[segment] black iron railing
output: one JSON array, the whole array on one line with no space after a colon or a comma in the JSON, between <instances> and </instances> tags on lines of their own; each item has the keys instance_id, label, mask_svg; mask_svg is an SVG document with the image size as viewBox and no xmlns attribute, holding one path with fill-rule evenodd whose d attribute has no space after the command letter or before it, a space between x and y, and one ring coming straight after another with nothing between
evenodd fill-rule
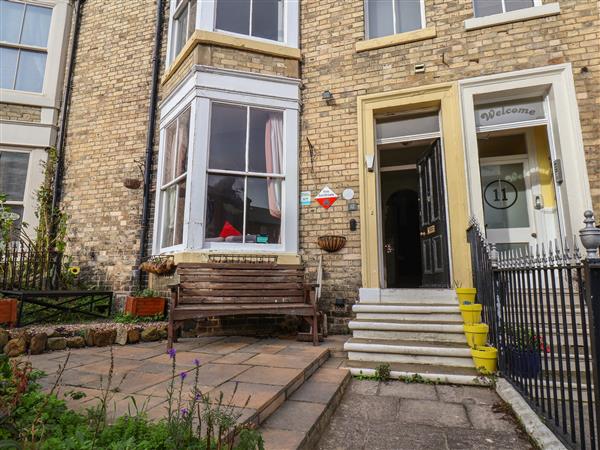
<instances>
[{"instance_id":1,"label":"black iron railing","mask_svg":"<svg viewBox=\"0 0 600 450\"><path fill-rule=\"evenodd\" d=\"M62 254L48 249L39 247L27 238L0 243L0 290L37 290L58 289L60 267L62 263Z\"/></svg>"},{"instance_id":2,"label":"black iron railing","mask_svg":"<svg viewBox=\"0 0 600 450\"><path fill-rule=\"evenodd\" d=\"M599 357L597 329L600 324L600 261L582 258L577 246L577 240L502 252L486 241L476 223L472 221L468 234L473 262L473 275L478 300L482 305L483 319L490 327L489 342L498 348L500 373L516 388L563 442L573 448L599 449L598 384L597 380Z\"/></svg>"}]
</instances>

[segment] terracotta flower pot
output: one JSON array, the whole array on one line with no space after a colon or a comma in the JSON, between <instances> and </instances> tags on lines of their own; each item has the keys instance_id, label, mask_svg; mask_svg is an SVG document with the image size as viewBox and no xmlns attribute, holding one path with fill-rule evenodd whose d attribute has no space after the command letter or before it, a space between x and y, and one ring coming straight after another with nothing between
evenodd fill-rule
<instances>
[{"instance_id":1,"label":"terracotta flower pot","mask_svg":"<svg viewBox=\"0 0 600 450\"><path fill-rule=\"evenodd\" d=\"M17 313L18 299L2 298L0 301L0 323L6 323L10 326L15 326L17 321Z\"/></svg>"},{"instance_id":2,"label":"terracotta flower pot","mask_svg":"<svg viewBox=\"0 0 600 450\"><path fill-rule=\"evenodd\" d=\"M135 316L153 316L159 314L164 314L165 310L166 302L165 298L159 297L136 297L128 296L126 300L125 312Z\"/></svg>"}]
</instances>

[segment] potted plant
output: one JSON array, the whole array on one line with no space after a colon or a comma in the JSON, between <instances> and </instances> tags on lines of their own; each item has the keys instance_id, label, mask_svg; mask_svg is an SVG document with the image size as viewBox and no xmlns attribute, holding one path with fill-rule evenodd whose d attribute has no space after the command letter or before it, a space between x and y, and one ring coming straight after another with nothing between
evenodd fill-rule
<instances>
[{"instance_id":1,"label":"potted plant","mask_svg":"<svg viewBox=\"0 0 600 450\"><path fill-rule=\"evenodd\" d=\"M4 298L0 293L0 323L4 323L9 325L11 327L16 325L17 321L17 312L18 300L13 298Z\"/></svg>"},{"instance_id":2,"label":"potted plant","mask_svg":"<svg viewBox=\"0 0 600 450\"><path fill-rule=\"evenodd\" d=\"M476 295L476 288L463 288L460 281L456 280L454 282L455 291L457 295L459 302L461 305L467 302L470 304L474 304Z\"/></svg>"},{"instance_id":3,"label":"potted plant","mask_svg":"<svg viewBox=\"0 0 600 450\"><path fill-rule=\"evenodd\" d=\"M513 375L522 378L537 378L541 370L541 357L543 353L550 353L550 346L545 343L544 338L531 329L517 326L506 329L506 335L507 343L506 347L507 363Z\"/></svg>"},{"instance_id":4,"label":"potted plant","mask_svg":"<svg viewBox=\"0 0 600 450\"><path fill-rule=\"evenodd\" d=\"M166 299L159 296L158 292L151 289L145 289L143 290L134 292L132 295L127 297L126 301L125 310L124 312L135 316L152 316L165 313Z\"/></svg>"},{"instance_id":5,"label":"potted plant","mask_svg":"<svg viewBox=\"0 0 600 450\"><path fill-rule=\"evenodd\" d=\"M474 348L486 345L489 329L488 325L479 323L480 324L464 324L464 330L465 334L469 347Z\"/></svg>"},{"instance_id":6,"label":"potted plant","mask_svg":"<svg viewBox=\"0 0 600 450\"><path fill-rule=\"evenodd\" d=\"M482 305L480 304L472 304L465 302L459 306L460 311L464 324L477 324L481 323Z\"/></svg>"},{"instance_id":7,"label":"potted plant","mask_svg":"<svg viewBox=\"0 0 600 450\"><path fill-rule=\"evenodd\" d=\"M497 355L498 353L496 347L486 346L479 346L471 349L471 353L476 369L481 373L485 375L489 375L495 373L497 370Z\"/></svg>"}]
</instances>

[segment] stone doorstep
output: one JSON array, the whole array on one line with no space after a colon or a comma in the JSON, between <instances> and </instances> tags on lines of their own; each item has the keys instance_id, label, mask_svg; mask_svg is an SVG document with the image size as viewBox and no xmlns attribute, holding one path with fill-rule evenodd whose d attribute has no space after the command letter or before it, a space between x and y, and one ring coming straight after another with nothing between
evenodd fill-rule
<instances>
[{"instance_id":1,"label":"stone doorstep","mask_svg":"<svg viewBox=\"0 0 600 450\"><path fill-rule=\"evenodd\" d=\"M327 426L340 401L351 379L350 371L343 369L321 367L263 423L259 429L263 436L266 450L297 450L311 449L316 445L322 433Z\"/></svg>"}]
</instances>

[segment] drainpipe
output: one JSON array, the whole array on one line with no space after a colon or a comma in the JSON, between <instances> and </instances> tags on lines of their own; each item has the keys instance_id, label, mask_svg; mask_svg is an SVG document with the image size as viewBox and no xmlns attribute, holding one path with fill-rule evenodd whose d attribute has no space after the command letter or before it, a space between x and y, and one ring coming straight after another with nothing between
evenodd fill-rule
<instances>
[{"instance_id":1,"label":"drainpipe","mask_svg":"<svg viewBox=\"0 0 600 450\"><path fill-rule=\"evenodd\" d=\"M75 65L82 15L82 10L85 0L76 0L74 12L75 18L73 32L69 54L69 59L66 76L66 84L64 88L61 102L59 128L56 143L56 165L52 193L52 200L50 213L52 219L50 224L49 237L50 242L53 242L56 236L57 218L58 206L60 202L63 175L64 171L64 146L66 134L66 129L72 90L73 74ZM55 284L57 280L54 278L51 283Z\"/></svg>"},{"instance_id":2,"label":"drainpipe","mask_svg":"<svg viewBox=\"0 0 600 450\"><path fill-rule=\"evenodd\" d=\"M155 129L156 112L158 93L158 87L160 68L160 53L161 49L164 9L163 0L157 0L157 12L155 26L155 33L154 46L152 60L152 74L150 98L148 110L148 129L146 141L146 151L144 167L143 202L143 206L141 219L140 242L139 253L135 268L132 275L138 288L142 288L142 274L138 267L146 256L147 250L146 245L148 237L150 202Z\"/></svg>"}]
</instances>

